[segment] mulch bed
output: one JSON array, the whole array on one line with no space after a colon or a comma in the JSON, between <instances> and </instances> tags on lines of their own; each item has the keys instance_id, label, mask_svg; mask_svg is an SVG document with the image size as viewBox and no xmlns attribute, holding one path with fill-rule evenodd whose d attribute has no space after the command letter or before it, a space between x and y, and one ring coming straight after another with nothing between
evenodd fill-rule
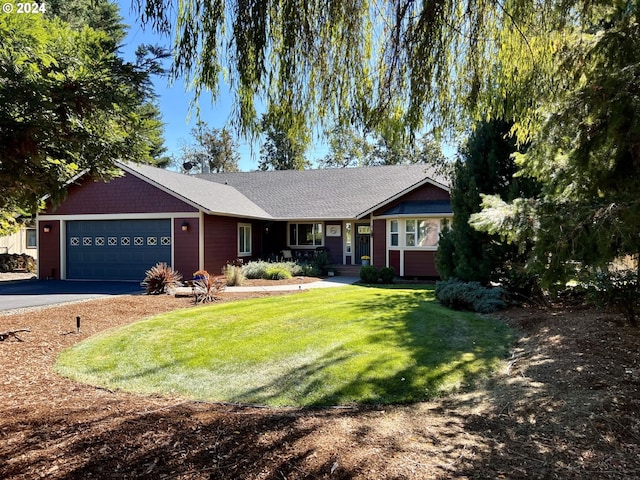
<instances>
[{"instance_id":1,"label":"mulch bed","mask_svg":"<svg viewBox=\"0 0 640 480\"><path fill-rule=\"evenodd\" d=\"M178 398L140 396L74 383L55 374L51 368L59 351L98 332L176 308L192 308L192 299L163 296L123 296L0 316L0 331L27 327L32 331L19 334L23 342L10 338L0 343L0 478L15 479L147 478L162 479L425 479L451 478L620 479L640 478L640 368L637 330L621 324L617 317L585 309L515 309L502 314L517 332L512 355L502 372L474 390L416 405L312 409L277 409L188 401ZM277 294L276 293L222 294L222 301ZM76 333L75 316L82 317L81 333Z\"/></svg>"}]
</instances>

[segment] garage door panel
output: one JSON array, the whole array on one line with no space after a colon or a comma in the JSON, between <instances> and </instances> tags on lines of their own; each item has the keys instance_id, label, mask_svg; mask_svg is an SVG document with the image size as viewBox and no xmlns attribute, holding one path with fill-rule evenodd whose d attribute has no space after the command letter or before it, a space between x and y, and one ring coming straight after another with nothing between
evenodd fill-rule
<instances>
[{"instance_id":1,"label":"garage door panel","mask_svg":"<svg viewBox=\"0 0 640 480\"><path fill-rule=\"evenodd\" d=\"M72 221L67 222L67 278L74 279L135 280L140 282L149 268L159 262L171 263L171 220L167 219L147 220Z\"/></svg>"}]
</instances>

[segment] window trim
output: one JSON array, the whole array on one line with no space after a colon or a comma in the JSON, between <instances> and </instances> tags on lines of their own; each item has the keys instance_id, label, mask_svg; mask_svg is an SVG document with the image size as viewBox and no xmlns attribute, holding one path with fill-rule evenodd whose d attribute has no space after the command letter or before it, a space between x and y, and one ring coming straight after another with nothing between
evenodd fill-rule
<instances>
[{"instance_id":1,"label":"window trim","mask_svg":"<svg viewBox=\"0 0 640 480\"><path fill-rule=\"evenodd\" d=\"M287 227L287 246L294 249L308 249L320 247L324 247L325 243L325 223L321 221L300 221L298 222L288 222ZM299 244L298 233L298 225L312 225L312 232L314 240L314 243L310 244ZM320 227L320 243L315 243L316 235L315 229L318 224ZM291 227L295 225L296 226L295 239L295 244L291 240Z\"/></svg>"},{"instance_id":2,"label":"window trim","mask_svg":"<svg viewBox=\"0 0 640 480\"><path fill-rule=\"evenodd\" d=\"M387 219L387 248L390 250L403 250L426 251L437 251L439 243L439 236L442 230L443 222L446 217L422 216L414 216L410 217L396 217ZM416 236L415 241L418 242L419 238L419 224L423 221L428 221L437 223L437 240L435 245L408 245L407 239L407 235L412 233ZM413 232L407 231L407 223L411 221L415 221L415 228ZM397 235L398 242L397 246L392 244L393 236ZM392 226L393 222L397 222L397 232L392 230Z\"/></svg>"},{"instance_id":3,"label":"window trim","mask_svg":"<svg viewBox=\"0 0 640 480\"><path fill-rule=\"evenodd\" d=\"M388 242L389 247L396 248L400 248L400 241L399 243L400 235L400 227L401 221L398 219L390 219L388 222L388 231L389 235ZM395 224L395 230L393 230L394 222ZM395 244L393 243L395 238Z\"/></svg>"},{"instance_id":4,"label":"window trim","mask_svg":"<svg viewBox=\"0 0 640 480\"><path fill-rule=\"evenodd\" d=\"M25 229L25 247L28 249L36 249L38 245L37 238L37 232L36 228L30 228L30 227ZM31 243L29 242L30 234L32 235L33 242Z\"/></svg>"},{"instance_id":5,"label":"window trim","mask_svg":"<svg viewBox=\"0 0 640 480\"><path fill-rule=\"evenodd\" d=\"M238 257L244 257L252 255L252 224L248 223L238 223L237 228L237 236L238 240L237 243ZM244 231L244 245L241 244L242 238L241 231ZM247 248L248 245L248 250L242 250Z\"/></svg>"}]
</instances>

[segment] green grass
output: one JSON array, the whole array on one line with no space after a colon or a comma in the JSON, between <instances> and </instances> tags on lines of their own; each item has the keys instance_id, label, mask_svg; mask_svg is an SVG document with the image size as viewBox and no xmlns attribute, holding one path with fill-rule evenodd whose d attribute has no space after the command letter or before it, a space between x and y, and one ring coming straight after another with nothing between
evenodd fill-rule
<instances>
[{"instance_id":1,"label":"green grass","mask_svg":"<svg viewBox=\"0 0 640 480\"><path fill-rule=\"evenodd\" d=\"M59 373L79 381L131 392L174 394L200 400L251 403L278 406L328 405L358 403L399 403L419 401L458 390L491 373L507 353L511 333L502 322L473 314L448 310L435 302L433 289L429 287L393 288L349 287L315 290L297 294L185 309L157 316L89 339L62 353L55 364Z\"/></svg>"}]
</instances>

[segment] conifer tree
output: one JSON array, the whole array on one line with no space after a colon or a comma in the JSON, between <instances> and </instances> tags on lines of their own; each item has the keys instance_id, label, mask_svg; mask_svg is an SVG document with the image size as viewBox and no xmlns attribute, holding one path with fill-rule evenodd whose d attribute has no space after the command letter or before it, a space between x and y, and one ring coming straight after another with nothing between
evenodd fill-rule
<instances>
[{"instance_id":1,"label":"conifer tree","mask_svg":"<svg viewBox=\"0 0 640 480\"><path fill-rule=\"evenodd\" d=\"M464 281L478 281L485 284L490 281L502 280L505 265L511 266L518 256L518 248L501 241L499 236L475 230L468 223L471 214L481 211L481 194L495 195L507 202L525 194L533 194L534 184L530 179L513 177L517 170L512 155L517 149L514 139L508 136L512 124L498 120L480 123L470 136L455 164L451 200L454 217L451 226L442 233L436 258L437 269L444 279L454 277Z\"/></svg>"}]
</instances>

